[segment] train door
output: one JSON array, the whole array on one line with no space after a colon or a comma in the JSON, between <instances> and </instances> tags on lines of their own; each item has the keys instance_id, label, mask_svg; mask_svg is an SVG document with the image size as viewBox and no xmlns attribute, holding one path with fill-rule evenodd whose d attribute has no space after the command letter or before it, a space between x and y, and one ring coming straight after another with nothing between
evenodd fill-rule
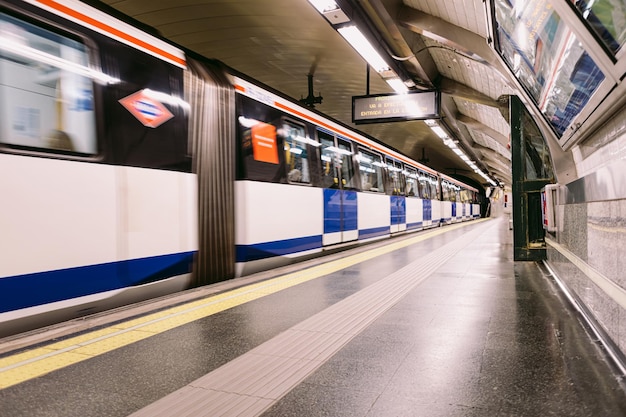
<instances>
[{"instance_id":1,"label":"train door","mask_svg":"<svg viewBox=\"0 0 626 417\"><path fill-rule=\"evenodd\" d=\"M404 180L402 172L402 166L400 162L387 158L386 163L391 183L392 194L390 197L390 233L396 233L406 230L406 200L404 194Z\"/></svg>"},{"instance_id":2,"label":"train door","mask_svg":"<svg viewBox=\"0 0 626 417\"><path fill-rule=\"evenodd\" d=\"M357 196L356 187L357 181L353 159L352 144L348 141L320 131L318 135L321 143L321 161L323 169L323 180L324 188L323 193L324 219L323 246L356 240L358 236L357 219Z\"/></svg>"}]
</instances>

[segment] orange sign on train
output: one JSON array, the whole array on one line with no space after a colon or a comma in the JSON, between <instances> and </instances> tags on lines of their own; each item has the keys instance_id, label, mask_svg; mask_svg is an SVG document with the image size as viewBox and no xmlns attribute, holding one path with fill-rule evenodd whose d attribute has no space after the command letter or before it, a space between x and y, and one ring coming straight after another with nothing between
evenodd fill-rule
<instances>
[{"instance_id":1,"label":"orange sign on train","mask_svg":"<svg viewBox=\"0 0 626 417\"><path fill-rule=\"evenodd\" d=\"M276 164L279 164L276 135L276 127L272 125L260 122L251 127L253 153L254 159L258 161Z\"/></svg>"}]
</instances>

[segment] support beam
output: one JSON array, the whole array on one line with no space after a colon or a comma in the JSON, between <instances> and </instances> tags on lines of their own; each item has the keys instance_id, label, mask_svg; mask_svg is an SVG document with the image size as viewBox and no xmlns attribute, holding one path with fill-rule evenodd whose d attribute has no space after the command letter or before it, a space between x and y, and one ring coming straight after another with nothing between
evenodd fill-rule
<instances>
[{"instance_id":1,"label":"support beam","mask_svg":"<svg viewBox=\"0 0 626 417\"><path fill-rule=\"evenodd\" d=\"M485 157L483 161L488 167L490 171L496 171L502 176L506 177L507 179L511 179L512 175L510 166L503 166L500 162L489 157Z\"/></svg>"},{"instance_id":2,"label":"support beam","mask_svg":"<svg viewBox=\"0 0 626 417\"><path fill-rule=\"evenodd\" d=\"M398 19L399 23L408 29L459 51L492 67L508 80L508 72L493 50L488 45L486 39L473 32L452 24L434 16L421 12L408 6L404 6L399 10Z\"/></svg>"},{"instance_id":3,"label":"support beam","mask_svg":"<svg viewBox=\"0 0 626 417\"><path fill-rule=\"evenodd\" d=\"M508 137L486 125L477 120L463 114L456 114L456 120L466 126L470 129L477 131L486 135L492 138L497 141L501 145L506 147L509 141Z\"/></svg>"},{"instance_id":4,"label":"support beam","mask_svg":"<svg viewBox=\"0 0 626 417\"><path fill-rule=\"evenodd\" d=\"M467 101L491 107L498 107L498 102L486 95L474 89L456 81L442 76L439 86L440 92L463 99Z\"/></svg>"},{"instance_id":5,"label":"support beam","mask_svg":"<svg viewBox=\"0 0 626 417\"><path fill-rule=\"evenodd\" d=\"M509 168L510 168L511 164L511 161L507 158L505 157L497 151L489 147L485 146L482 145L476 142L473 142L472 147L486 154L488 153L491 156L495 158L499 161L505 166Z\"/></svg>"},{"instance_id":6,"label":"support beam","mask_svg":"<svg viewBox=\"0 0 626 417\"><path fill-rule=\"evenodd\" d=\"M482 162L485 164L490 172L496 171L502 179L506 180L510 180L512 178L511 167L511 161L507 159L497 152L497 151L474 142L471 146L476 150L482 152L483 156Z\"/></svg>"},{"instance_id":7,"label":"support beam","mask_svg":"<svg viewBox=\"0 0 626 417\"><path fill-rule=\"evenodd\" d=\"M422 83L418 84L418 88L432 88L438 73L436 65L432 59L428 54L418 57L414 56L412 47L421 49L425 47L423 40L413 32L413 39L401 30L404 29L398 25L392 16L396 16L400 12L397 8L397 4L393 2L388 2L384 3L379 0L364 0L358 2L360 6L367 14L380 34L384 37L385 41L389 44L397 55L409 58L404 61L404 66L406 70L416 76ZM410 42L411 48L407 42Z\"/></svg>"}]
</instances>

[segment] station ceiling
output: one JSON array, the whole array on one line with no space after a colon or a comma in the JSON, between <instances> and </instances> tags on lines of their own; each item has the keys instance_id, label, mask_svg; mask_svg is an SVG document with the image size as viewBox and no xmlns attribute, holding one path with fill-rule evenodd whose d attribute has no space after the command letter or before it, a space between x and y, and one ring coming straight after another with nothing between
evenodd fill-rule
<instances>
[{"instance_id":1,"label":"station ceiling","mask_svg":"<svg viewBox=\"0 0 626 417\"><path fill-rule=\"evenodd\" d=\"M488 183L468 166L422 121L408 121L354 126L352 122L352 97L369 94L392 93L391 87L372 69L368 72L366 62L307 0L105 0L103 2L158 30L165 37L207 57L217 59L237 70L295 99L308 96L308 74L312 74L314 95L323 97L322 103L314 105L316 109L342 122L353 126L432 168L458 178L468 178L483 186ZM441 91L443 123L460 147L486 173L507 187L511 184L509 127L505 118L506 106L499 98L516 92L514 86L488 42L489 37L486 4L483 0L336 0L349 19L358 17L386 49L386 55L400 73L415 83L414 89L437 89Z\"/></svg>"}]
</instances>

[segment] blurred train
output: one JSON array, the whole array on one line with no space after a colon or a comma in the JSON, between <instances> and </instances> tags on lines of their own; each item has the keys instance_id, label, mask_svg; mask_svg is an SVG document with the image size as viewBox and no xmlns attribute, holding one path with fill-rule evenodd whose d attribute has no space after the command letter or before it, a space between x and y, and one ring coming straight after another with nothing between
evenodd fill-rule
<instances>
[{"instance_id":1,"label":"blurred train","mask_svg":"<svg viewBox=\"0 0 626 417\"><path fill-rule=\"evenodd\" d=\"M343 247L406 232L479 217L478 190L411 160L374 139L303 106L221 64L167 42L151 29L105 6L69 0L1 0L0 11L0 337L128 303L260 271Z\"/></svg>"}]
</instances>

